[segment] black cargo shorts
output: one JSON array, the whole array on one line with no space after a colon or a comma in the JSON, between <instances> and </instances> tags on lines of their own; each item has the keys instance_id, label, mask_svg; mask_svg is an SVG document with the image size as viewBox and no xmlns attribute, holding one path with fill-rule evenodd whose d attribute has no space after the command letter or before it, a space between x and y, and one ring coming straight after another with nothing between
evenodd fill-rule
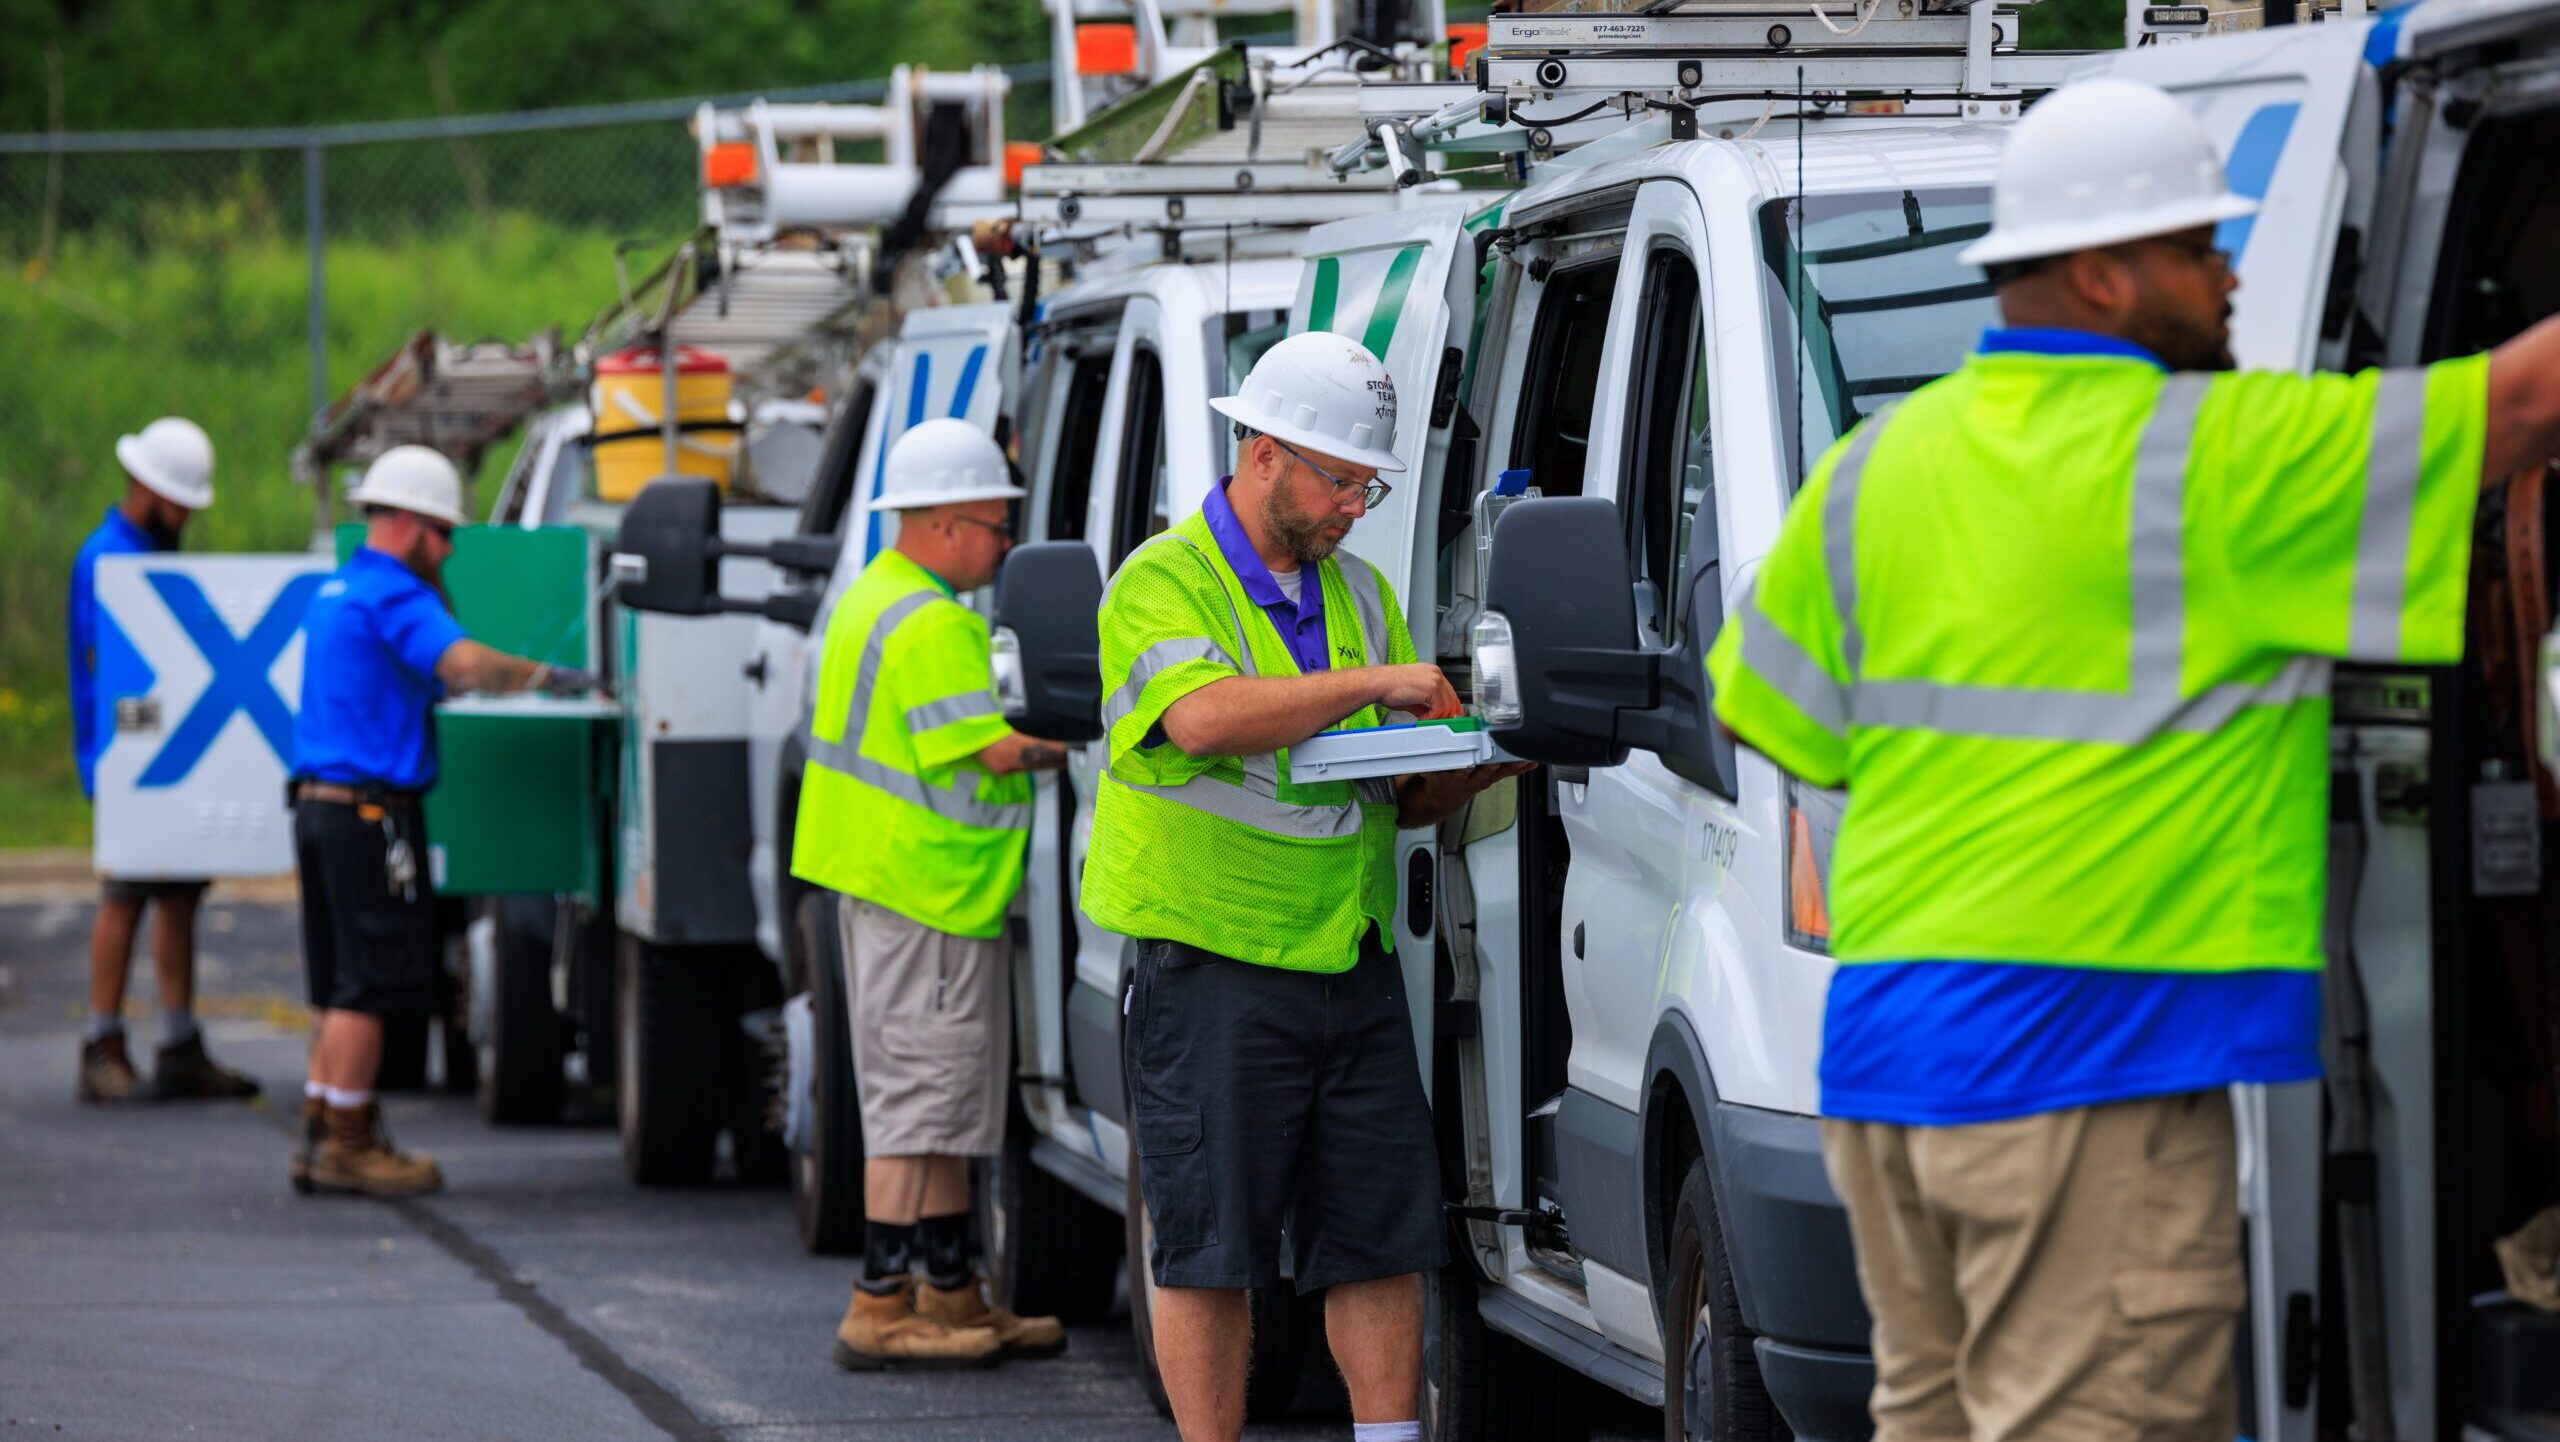
<instances>
[{"instance_id":1,"label":"black cargo shorts","mask_svg":"<svg viewBox=\"0 0 2560 1442\"><path fill-rule=\"evenodd\" d=\"M374 1014L441 1011L444 998L443 936L438 906L428 875L422 811L414 801L376 808L305 798L295 803L294 822L308 1003L314 1008ZM395 837L407 842L416 868L406 887L394 887L387 854Z\"/></svg>"},{"instance_id":2,"label":"black cargo shorts","mask_svg":"<svg viewBox=\"0 0 2560 1442\"><path fill-rule=\"evenodd\" d=\"M1123 1053L1140 1187L1155 1230L1150 1264L1158 1286L1253 1290L1278 1284L1284 1231L1297 1291L1434 1270L1445 1261L1439 1170L1401 970L1371 932L1347 973L1315 974L1238 961L1174 941L1141 941L1129 995Z\"/></svg>"}]
</instances>

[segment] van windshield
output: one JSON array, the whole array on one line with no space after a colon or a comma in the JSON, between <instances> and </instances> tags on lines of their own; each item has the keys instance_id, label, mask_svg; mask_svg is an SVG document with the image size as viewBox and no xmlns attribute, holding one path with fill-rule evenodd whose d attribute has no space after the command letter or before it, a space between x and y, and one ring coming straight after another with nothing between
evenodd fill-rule
<instances>
[{"instance_id":1,"label":"van windshield","mask_svg":"<svg viewBox=\"0 0 2560 1442\"><path fill-rule=\"evenodd\" d=\"M1989 228L1990 196L1983 186L1825 194L1768 202L1759 215L1778 405L1791 477L1800 485L1811 463L1860 419L1959 366L1986 328L1998 324L1993 292L1979 269L1959 263L1958 251ZM1794 355L1793 375L1779 356Z\"/></svg>"}]
</instances>

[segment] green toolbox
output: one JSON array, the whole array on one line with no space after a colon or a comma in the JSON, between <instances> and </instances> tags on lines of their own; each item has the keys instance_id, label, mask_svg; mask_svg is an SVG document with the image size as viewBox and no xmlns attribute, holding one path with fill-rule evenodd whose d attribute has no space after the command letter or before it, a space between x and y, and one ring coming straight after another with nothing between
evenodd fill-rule
<instances>
[{"instance_id":1,"label":"green toolbox","mask_svg":"<svg viewBox=\"0 0 2560 1442\"><path fill-rule=\"evenodd\" d=\"M437 891L448 895L565 894L596 901L611 871L605 793L613 784L619 706L607 698L451 697L438 706L436 724L439 777L426 802L430 876ZM590 632L594 538L583 529L480 526L458 530L442 579L466 635L482 644L551 664L595 669ZM361 527L341 526L336 539L341 561L361 542Z\"/></svg>"}]
</instances>

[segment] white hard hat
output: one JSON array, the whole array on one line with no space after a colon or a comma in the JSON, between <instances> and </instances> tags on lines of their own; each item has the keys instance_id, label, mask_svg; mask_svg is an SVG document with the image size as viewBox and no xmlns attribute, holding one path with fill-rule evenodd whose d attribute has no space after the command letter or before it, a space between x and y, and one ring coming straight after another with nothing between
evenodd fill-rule
<instances>
[{"instance_id":1,"label":"white hard hat","mask_svg":"<svg viewBox=\"0 0 2560 1442\"><path fill-rule=\"evenodd\" d=\"M464 508L461 477L449 458L425 446L410 444L393 447L374 460L348 498L353 504L405 511L456 526L470 524Z\"/></svg>"},{"instance_id":2,"label":"white hard hat","mask_svg":"<svg viewBox=\"0 0 2560 1442\"><path fill-rule=\"evenodd\" d=\"M203 510L213 502L212 473L215 459L213 447L205 431L191 420L167 416L149 423L140 433L122 436L115 444L115 456L129 475L162 498L192 510Z\"/></svg>"},{"instance_id":3,"label":"white hard hat","mask_svg":"<svg viewBox=\"0 0 2560 1442\"><path fill-rule=\"evenodd\" d=\"M872 503L876 509L899 510L1020 497L1026 493L1013 482L1003 451L988 434L962 420L945 418L925 421L911 428L893 444L886 459L881 491Z\"/></svg>"},{"instance_id":4,"label":"white hard hat","mask_svg":"<svg viewBox=\"0 0 2560 1442\"><path fill-rule=\"evenodd\" d=\"M2229 191L2220 160L2204 127L2184 105L2154 86L2117 78L2097 78L2062 87L2034 106L2010 133L1995 179L1993 229L1959 256L1966 264L1983 265L2037 259L2182 231L2252 214L2257 203Z\"/></svg>"},{"instance_id":5,"label":"white hard hat","mask_svg":"<svg viewBox=\"0 0 2560 1442\"><path fill-rule=\"evenodd\" d=\"M1393 450L1398 415L1395 384L1382 362L1361 344L1331 332L1311 331L1284 338L1268 350L1252 368L1235 396L1212 399L1213 409L1250 428L1297 447L1380 472L1400 472L1406 468Z\"/></svg>"}]
</instances>

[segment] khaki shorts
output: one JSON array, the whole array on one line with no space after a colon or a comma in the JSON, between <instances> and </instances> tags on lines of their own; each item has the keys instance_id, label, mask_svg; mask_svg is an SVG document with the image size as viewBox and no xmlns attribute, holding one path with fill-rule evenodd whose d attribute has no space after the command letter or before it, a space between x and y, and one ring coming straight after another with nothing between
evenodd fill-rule
<instances>
[{"instance_id":1,"label":"khaki shorts","mask_svg":"<svg viewBox=\"0 0 2560 1442\"><path fill-rule=\"evenodd\" d=\"M870 1156L994 1156L1002 1149L1010 1055L1010 982L1003 940L960 937L934 930L881 906L841 896L838 909L865 1149Z\"/></svg>"},{"instance_id":2,"label":"khaki shorts","mask_svg":"<svg viewBox=\"0 0 2560 1442\"><path fill-rule=\"evenodd\" d=\"M1928 1127L1825 1120L1827 1170L1847 1206L1862 1289L1873 1317L1875 1442L2228 1442L2237 1434L2233 1341L2245 1294L2237 1203L2235 1131L2228 1092L2210 1091L2110 1104L1980 1124Z\"/></svg>"}]
</instances>

